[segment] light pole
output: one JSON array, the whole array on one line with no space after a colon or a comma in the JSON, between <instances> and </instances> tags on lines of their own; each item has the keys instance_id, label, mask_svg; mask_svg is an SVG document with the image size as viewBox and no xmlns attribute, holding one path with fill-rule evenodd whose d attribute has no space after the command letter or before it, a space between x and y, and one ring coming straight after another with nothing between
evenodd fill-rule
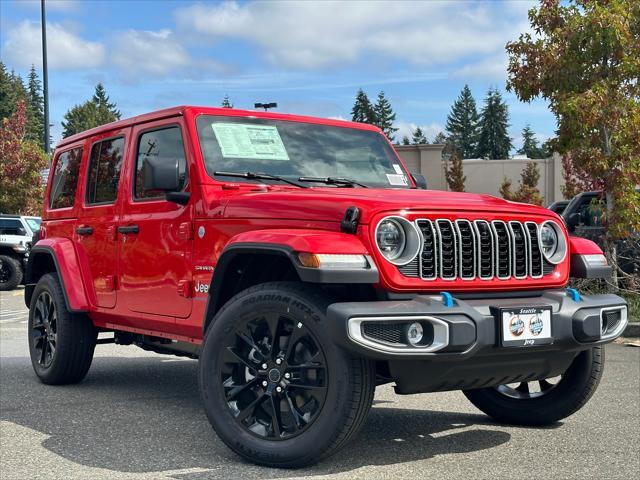
<instances>
[{"instance_id":1,"label":"light pole","mask_svg":"<svg viewBox=\"0 0 640 480\"><path fill-rule=\"evenodd\" d=\"M48 155L50 152L49 108L48 93L48 78L47 55L46 32L45 0L41 0L41 18L42 40L43 71L43 92L44 114L44 143L45 151Z\"/></svg>"}]
</instances>

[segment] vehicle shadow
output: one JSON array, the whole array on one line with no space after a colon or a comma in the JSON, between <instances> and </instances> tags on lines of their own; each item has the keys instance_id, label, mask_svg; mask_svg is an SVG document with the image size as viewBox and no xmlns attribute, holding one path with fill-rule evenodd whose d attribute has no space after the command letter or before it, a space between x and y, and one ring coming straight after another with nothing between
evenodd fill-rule
<instances>
[{"instance_id":1,"label":"vehicle shadow","mask_svg":"<svg viewBox=\"0 0 640 480\"><path fill-rule=\"evenodd\" d=\"M341 452L311 468L293 471L262 468L244 462L227 449L211 429L203 412L197 386L196 361L174 360L170 356L132 358L102 357L96 358L87 379L79 385L59 387L42 385L35 377L27 358L2 358L0 362L0 419L39 431L47 435L41 446L77 464L131 473L174 471L176 478L194 480L211 477L211 472L179 474L182 469L207 469L222 477L265 478L324 475L347 471L369 465L387 465L426 459L439 455L472 452L494 447L509 441L509 433L493 429L483 415L391 408L386 401L376 402L360 435Z\"/></svg>"}]
</instances>

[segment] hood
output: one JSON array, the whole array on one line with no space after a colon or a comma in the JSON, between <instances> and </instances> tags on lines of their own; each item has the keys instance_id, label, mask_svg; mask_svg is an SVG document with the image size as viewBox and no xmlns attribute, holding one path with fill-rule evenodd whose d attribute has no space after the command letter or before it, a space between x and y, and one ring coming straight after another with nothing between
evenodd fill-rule
<instances>
[{"instance_id":1,"label":"hood","mask_svg":"<svg viewBox=\"0 0 640 480\"><path fill-rule=\"evenodd\" d=\"M361 224L367 224L373 216L382 212L417 211L442 211L505 212L527 214L542 214L548 216L554 216L548 209L536 206L512 202L486 194L463 193L431 190L403 189L321 188L295 189L276 187L268 187L258 191L240 192L229 197L225 206L225 217L232 218L311 219L325 221L340 221L348 207L355 206L361 210Z\"/></svg>"}]
</instances>

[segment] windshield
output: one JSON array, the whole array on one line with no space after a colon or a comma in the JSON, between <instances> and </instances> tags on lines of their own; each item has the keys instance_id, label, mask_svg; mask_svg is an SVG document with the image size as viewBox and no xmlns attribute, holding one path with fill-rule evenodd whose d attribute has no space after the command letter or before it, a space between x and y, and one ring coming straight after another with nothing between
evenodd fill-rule
<instances>
[{"instance_id":1,"label":"windshield","mask_svg":"<svg viewBox=\"0 0 640 480\"><path fill-rule=\"evenodd\" d=\"M409 182L393 150L379 132L288 121L239 117L205 116L197 118L198 133L206 168L210 176L221 178L213 172L245 172L264 173L296 180L301 177L325 177L349 179L371 186L385 188L408 188ZM234 178L234 182L239 181L256 183L255 179L250 180ZM270 179L259 182L272 183Z\"/></svg>"},{"instance_id":2,"label":"windshield","mask_svg":"<svg viewBox=\"0 0 640 480\"><path fill-rule=\"evenodd\" d=\"M26 217L25 220L32 231L35 232L40 229L41 219L36 217Z\"/></svg>"}]
</instances>

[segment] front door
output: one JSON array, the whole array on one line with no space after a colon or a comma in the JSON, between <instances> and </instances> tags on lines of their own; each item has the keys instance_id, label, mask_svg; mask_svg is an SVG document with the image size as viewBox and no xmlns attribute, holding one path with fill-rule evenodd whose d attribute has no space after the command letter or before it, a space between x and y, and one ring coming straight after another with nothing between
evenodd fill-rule
<instances>
[{"instance_id":1,"label":"front door","mask_svg":"<svg viewBox=\"0 0 640 480\"><path fill-rule=\"evenodd\" d=\"M145 190L142 165L145 159L153 158L157 161L163 159L170 163L178 160L182 187L187 188L187 161L184 145L184 126L181 119L173 119L134 127L132 134L131 152L127 178L131 179L128 195L118 225L119 247L119 294L118 303L131 312L135 312L142 323L150 322L148 327L152 328L156 322L172 322L174 318L185 318L189 316L192 308L191 265L194 209L191 202L184 206L166 200L162 192ZM140 317L140 313L151 315Z\"/></svg>"},{"instance_id":2,"label":"front door","mask_svg":"<svg viewBox=\"0 0 640 480\"><path fill-rule=\"evenodd\" d=\"M116 305L117 246L116 229L120 203L118 199L120 176L126 145L125 134L126 130L111 133L108 138L101 138L91 144L86 174L80 179L84 181L84 196L82 200L83 206L76 222L74 235L81 267L88 270L83 277L92 279L95 295L95 303L98 307L112 308Z\"/></svg>"}]
</instances>

